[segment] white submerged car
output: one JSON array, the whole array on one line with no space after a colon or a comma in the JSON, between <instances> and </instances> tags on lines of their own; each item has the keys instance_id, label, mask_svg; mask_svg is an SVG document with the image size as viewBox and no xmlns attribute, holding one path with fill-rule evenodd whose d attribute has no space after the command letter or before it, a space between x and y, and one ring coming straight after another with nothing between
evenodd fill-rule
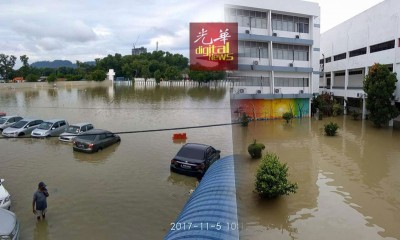
<instances>
[{"instance_id":1,"label":"white submerged car","mask_svg":"<svg viewBox=\"0 0 400 240\"><path fill-rule=\"evenodd\" d=\"M23 117L15 116L3 116L5 117L0 117L0 131L2 131L16 122L20 121L22 118Z\"/></svg>"},{"instance_id":2,"label":"white submerged car","mask_svg":"<svg viewBox=\"0 0 400 240\"><path fill-rule=\"evenodd\" d=\"M76 136L81 134L94 128L93 124L89 123L77 123L75 124L71 124L66 130L66 131L59 136L59 140L61 141L68 142L72 142L72 141Z\"/></svg>"},{"instance_id":3,"label":"white submerged car","mask_svg":"<svg viewBox=\"0 0 400 240\"><path fill-rule=\"evenodd\" d=\"M11 207L11 200L10 195L6 189L5 189L3 185L4 179L0 179L0 208L7 209L8 211Z\"/></svg>"},{"instance_id":4,"label":"white submerged car","mask_svg":"<svg viewBox=\"0 0 400 240\"><path fill-rule=\"evenodd\" d=\"M39 126L43 121L44 120L36 119L31 119L25 118L15 123L9 127L3 130L2 135L5 137L14 137L29 136L33 130Z\"/></svg>"},{"instance_id":5,"label":"white submerged car","mask_svg":"<svg viewBox=\"0 0 400 240\"><path fill-rule=\"evenodd\" d=\"M44 138L45 137L58 136L65 131L68 127L69 126L67 121L63 119L52 119L43 122L35 129L32 131L31 136L34 137Z\"/></svg>"},{"instance_id":6,"label":"white submerged car","mask_svg":"<svg viewBox=\"0 0 400 240\"><path fill-rule=\"evenodd\" d=\"M17 219L15 214L7 210L3 209L0 208L0 239L9 240L18 240L19 238L19 223Z\"/></svg>"}]
</instances>

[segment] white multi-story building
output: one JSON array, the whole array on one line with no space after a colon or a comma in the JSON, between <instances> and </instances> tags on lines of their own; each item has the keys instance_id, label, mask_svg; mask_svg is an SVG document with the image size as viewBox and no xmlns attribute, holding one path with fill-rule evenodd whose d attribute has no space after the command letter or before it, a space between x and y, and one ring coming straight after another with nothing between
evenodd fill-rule
<instances>
[{"instance_id":1,"label":"white multi-story building","mask_svg":"<svg viewBox=\"0 0 400 240\"><path fill-rule=\"evenodd\" d=\"M320 67L319 63L320 49L320 6L316 3L298 0L260 0L237 1L233 0L225 5L225 21L230 22L238 22L238 47L239 55L238 71L228 72L228 78L235 82L232 91L232 99L237 101L251 99L268 101L262 104L270 106L266 118L276 118L281 117L283 112L292 111L295 116L305 116L310 114L309 108L312 95L318 93L319 87L319 75ZM296 102L302 102L303 107L293 108ZM279 107L273 102L279 99ZM282 99L287 99L286 103L282 105ZM260 108L252 111L261 111Z\"/></svg>"},{"instance_id":2,"label":"white multi-story building","mask_svg":"<svg viewBox=\"0 0 400 240\"><path fill-rule=\"evenodd\" d=\"M393 72L400 73L400 0L386 0L381 3L371 8L340 24L321 35L321 49L320 53L321 75L319 84L320 86L320 93L327 92L346 101L341 102L346 106L347 102L351 105L362 99L365 110L365 94L363 90L363 82L367 74L370 67L375 63L386 64ZM397 82L396 99L397 105L400 99L400 82Z\"/></svg>"}]
</instances>

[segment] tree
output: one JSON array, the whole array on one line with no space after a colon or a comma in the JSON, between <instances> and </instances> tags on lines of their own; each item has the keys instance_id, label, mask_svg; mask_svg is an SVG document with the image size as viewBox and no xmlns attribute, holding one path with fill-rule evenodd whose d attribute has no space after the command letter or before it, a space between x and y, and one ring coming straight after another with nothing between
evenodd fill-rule
<instances>
[{"instance_id":1,"label":"tree","mask_svg":"<svg viewBox=\"0 0 400 240\"><path fill-rule=\"evenodd\" d=\"M157 84L160 83L162 78L163 78L163 74L160 70L156 70L154 73L154 77Z\"/></svg>"},{"instance_id":2,"label":"tree","mask_svg":"<svg viewBox=\"0 0 400 240\"><path fill-rule=\"evenodd\" d=\"M4 54L0 54L0 74L4 79L8 79L10 74L12 73L15 62L17 58L14 56L13 55L9 56Z\"/></svg>"},{"instance_id":3,"label":"tree","mask_svg":"<svg viewBox=\"0 0 400 240\"><path fill-rule=\"evenodd\" d=\"M37 82L39 78L39 76L34 74L28 74L26 77L26 81L29 82Z\"/></svg>"},{"instance_id":4,"label":"tree","mask_svg":"<svg viewBox=\"0 0 400 240\"><path fill-rule=\"evenodd\" d=\"M369 72L364 81L364 91L367 95L366 106L370 113L368 118L373 122L376 127L380 127L387 124L390 120L400 115L393 103L394 99L394 92L396 88L396 83L397 81L395 73L391 73L387 66L375 63L370 69Z\"/></svg>"},{"instance_id":5,"label":"tree","mask_svg":"<svg viewBox=\"0 0 400 240\"><path fill-rule=\"evenodd\" d=\"M168 66L165 72L165 77L169 80L175 80L179 78L179 72L177 68L178 67L173 66L169 66L169 68Z\"/></svg>"},{"instance_id":6,"label":"tree","mask_svg":"<svg viewBox=\"0 0 400 240\"><path fill-rule=\"evenodd\" d=\"M55 82L57 77L56 78L56 74L53 73L51 74L47 77L47 82L52 83L50 82Z\"/></svg>"},{"instance_id":7,"label":"tree","mask_svg":"<svg viewBox=\"0 0 400 240\"><path fill-rule=\"evenodd\" d=\"M96 70L92 72L91 76L92 80L98 81L102 81L105 80L106 76L106 73L104 71L100 70Z\"/></svg>"},{"instance_id":8,"label":"tree","mask_svg":"<svg viewBox=\"0 0 400 240\"><path fill-rule=\"evenodd\" d=\"M297 183L292 183L287 180L288 175L287 173L288 169L287 164L280 163L279 158L276 154L272 153L268 153L261 161L258 169L257 170L255 185L255 189L258 193L261 198L275 198L282 195L288 195L291 193L296 193L297 187L298 189Z\"/></svg>"},{"instance_id":9,"label":"tree","mask_svg":"<svg viewBox=\"0 0 400 240\"><path fill-rule=\"evenodd\" d=\"M23 65L19 70L20 74L28 81L33 80L32 79L32 73L30 73L30 67L28 62L29 58L25 55L21 55L23 56L20 56L20 61L21 61ZM29 80L28 80L28 76L31 75ZM37 81L37 78L36 80L33 81Z\"/></svg>"}]
</instances>

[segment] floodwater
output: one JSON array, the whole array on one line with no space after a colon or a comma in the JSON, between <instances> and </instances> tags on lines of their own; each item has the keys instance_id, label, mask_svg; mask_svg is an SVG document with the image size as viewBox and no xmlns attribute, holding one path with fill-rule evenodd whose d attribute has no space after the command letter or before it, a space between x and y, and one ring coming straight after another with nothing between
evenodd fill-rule
<instances>
[{"instance_id":1,"label":"floodwater","mask_svg":"<svg viewBox=\"0 0 400 240\"><path fill-rule=\"evenodd\" d=\"M172 142L172 133L187 132L189 142L200 142L210 144L221 150L223 156L235 153L236 169L237 198L239 209L240 239L400 239L400 133L389 128L375 129L369 123L340 116L319 121L312 118L294 119L291 125L285 125L282 120L252 122L246 129L238 125L198 129L130 134L123 134L121 143L94 154L74 153L70 144L61 143L56 139L0 139L0 177L6 179L5 185L12 196L13 205L12 210L16 213L21 224L21 239L162 239L180 212L189 197L189 191L196 187L196 179L169 172L169 162L182 144ZM43 118L65 118L71 123L91 121L96 127L118 132L226 123L231 121L229 89L222 87L168 87L116 85L112 87L90 87L0 91L0 110L8 113ZM255 174L259 161L250 159L246 147L255 139L265 144L267 151L275 152L289 167L289 180L299 183L298 193L272 200L260 200L253 191ZM39 181L45 181L50 192L49 209L46 220L37 222L32 212L32 197ZM340 127L337 137L328 137L323 134L323 126L329 121L337 122Z\"/></svg>"},{"instance_id":2,"label":"floodwater","mask_svg":"<svg viewBox=\"0 0 400 240\"><path fill-rule=\"evenodd\" d=\"M237 196L239 208L239 219L241 228L241 239L364 239L400 239L400 132L387 128L377 129L372 127L369 122L355 121L350 118L342 117L328 118L321 121L307 118L294 120L290 126L286 125L283 120L252 122L247 129L239 126L234 126L232 131L237 173ZM289 180L299 183L298 193L272 200L260 200L253 191L256 170L260 160L251 160L247 152L247 147L255 139L265 144L267 151L277 153L281 161L287 163L289 170ZM332 120L340 125L337 137L324 136L323 125Z\"/></svg>"},{"instance_id":3,"label":"floodwater","mask_svg":"<svg viewBox=\"0 0 400 240\"><path fill-rule=\"evenodd\" d=\"M221 150L223 156L232 155L232 135L230 126L209 128L121 135L122 142L94 154L74 153L70 144L62 143L55 139L0 139L0 177L6 180L4 184L12 196L12 210L16 213L21 225L21 239L162 239L170 227L170 223L175 220L189 197L189 191L196 187L196 179L171 173L169 169L170 160L183 144L172 142L172 133L187 132L188 142L198 142L210 144ZM96 127L116 132L204 125L230 122L229 93L225 87L178 87L130 86L116 85L112 87L92 87L0 91L0 110L9 113L46 119L55 118L65 118L70 123L91 121ZM45 221L37 222L32 212L32 197L39 181L44 181L48 186L50 196L48 200L48 212Z\"/></svg>"}]
</instances>

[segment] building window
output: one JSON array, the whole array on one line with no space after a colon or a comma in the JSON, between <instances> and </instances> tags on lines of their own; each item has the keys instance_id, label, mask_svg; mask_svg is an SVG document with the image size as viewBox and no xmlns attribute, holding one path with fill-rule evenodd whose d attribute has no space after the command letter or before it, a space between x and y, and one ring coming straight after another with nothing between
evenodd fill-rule
<instances>
[{"instance_id":1,"label":"building window","mask_svg":"<svg viewBox=\"0 0 400 240\"><path fill-rule=\"evenodd\" d=\"M362 48L355 50L349 52L349 56L350 58L353 57L366 54L367 48L365 47L363 48Z\"/></svg>"},{"instance_id":2,"label":"building window","mask_svg":"<svg viewBox=\"0 0 400 240\"><path fill-rule=\"evenodd\" d=\"M272 16L272 29L275 30L294 32L303 33L309 33L309 18L298 17L294 16L279 14L273 13Z\"/></svg>"},{"instance_id":3,"label":"building window","mask_svg":"<svg viewBox=\"0 0 400 240\"><path fill-rule=\"evenodd\" d=\"M245 76L236 76L232 77L234 82L235 86L270 86L270 82L269 77L257 76L249 76L243 75Z\"/></svg>"},{"instance_id":4,"label":"building window","mask_svg":"<svg viewBox=\"0 0 400 240\"><path fill-rule=\"evenodd\" d=\"M327 57L325 60L325 63L327 63L331 62L331 57Z\"/></svg>"},{"instance_id":5,"label":"building window","mask_svg":"<svg viewBox=\"0 0 400 240\"><path fill-rule=\"evenodd\" d=\"M329 77L325 80L327 80L327 87L330 87L331 85L331 78Z\"/></svg>"},{"instance_id":6,"label":"building window","mask_svg":"<svg viewBox=\"0 0 400 240\"><path fill-rule=\"evenodd\" d=\"M353 71L349 71L349 75L359 75L363 74L363 71L361 70L355 70Z\"/></svg>"},{"instance_id":7,"label":"building window","mask_svg":"<svg viewBox=\"0 0 400 240\"><path fill-rule=\"evenodd\" d=\"M228 21L234 22L238 22L238 26L243 27L258 28L267 29L267 13L265 12L247 10L241 9L231 8L227 8L226 13L227 11L228 17Z\"/></svg>"},{"instance_id":8,"label":"building window","mask_svg":"<svg viewBox=\"0 0 400 240\"><path fill-rule=\"evenodd\" d=\"M257 42L243 41L239 41L238 44L238 56L241 57L261 58L268 58L268 43L264 42Z\"/></svg>"},{"instance_id":9,"label":"building window","mask_svg":"<svg viewBox=\"0 0 400 240\"><path fill-rule=\"evenodd\" d=\"M342 54L335 55L334 57L334 61L336 61L341 60L346 58L346 53L342 53Z\"/></svg>"},{"instance_id":10,"label":"building window","mask_svg":"<svg viewBox=\"0 0 400 240\"><path fill-rule=\"evenodd\" d=\"M274 43L273 46L273 54L274 59L292 60L305 61L309 61L309 47L307 46L291 45Z\"/></svg>"},{"instance_id":11,"label":"building window","mask_svg":"<svg viewBox=\"0 0 400 240\"><path fill-rule=\"evenodd\" d=\"M276 77L275 80L275 86L278 87L308 87L309 85L309 79L307 78L290 78Z\"/></svg>"},{"instance_id":12,"label":"building window","mask_svg":"<svg viewBox=\"0 0 400 240\"><path fill-rule=\"evenodd\" d=\"M323 64L324 63L324 59L320 59L320 64Z\"/></svg>"},{"instance_id":13,"label":"building window","mask_svg":"<svg viewBox=\"0 0 400 240\"><path fill-rule=\"evenodd\" d=\"M334 76L336 77L341 76L345 76L345 72L337 72L339 73L335 73Z\"/></svg>"},{"instance_id":14,"label":"building window","mask_svg":"<svg viewBox=\"0 0 400 240\"><path fill-rule=\"evenodd\" d=\"M374 45L370 46L370 53L372 53L386 50L391 49L393 49L395 46L395 40L391 40L393 41L390 41Z\"/></svg>"},{"instance_id":15,"label":"building window","mask_svg":"<svg viewBox=\"0 0 400 240\"><path fill-rule=\"evenodd\" d=\"M326 73L326 75L325 73L326 77L331 77L331 73Z\"/></svg>"}]
</instances>

